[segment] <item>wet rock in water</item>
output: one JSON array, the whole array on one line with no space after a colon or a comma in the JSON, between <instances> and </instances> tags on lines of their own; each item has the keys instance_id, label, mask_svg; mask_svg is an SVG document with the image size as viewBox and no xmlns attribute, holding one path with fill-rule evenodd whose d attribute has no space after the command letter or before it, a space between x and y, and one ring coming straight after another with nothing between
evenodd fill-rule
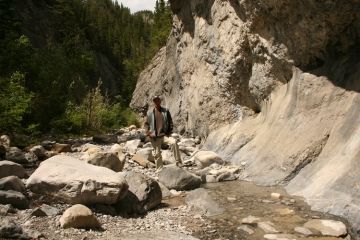
<instances>
[{"instance_id":1,"label":"wet rock in water","mask_svg":"<svg viewBox=\"0 0 360 240\"><path fill-rule=\"evenodd\" d=\"M35 146L30 149L30 152L34 153L38 158L40 160L42 160L46 158L47 157L45 148L43 146L39 145Z\"/></svg>"},{"instance_id":2,"label":"wet rock in water","mask_svg":"<svg viewBox=\"0 0 360 240\"><path fill-rule=\"evenodd\" d=\"M72 145L68 144L55 143L52 147L52 151L59 153L66 152L72 152L71 146Z\"/></svg>"},{"instance_id":3,"label":"wet rock in water","mask_svg":"<svg viewBox=\"0 0 360 240\"><path fill-rule=\"evenodd\" d=\"M298 239L296 235L286 234L266 234L265 236L264 234L264 239L271 240L296 240Z\"/></svg>"},{"instance_id":4,"label":"wet rock in water","mask_svg":"<svg viewBox=\"0 0 360 240\"><path fill-rule=\"evenodd\" d=\"M200 168L204 168L209 166L214 163L221 164L225 163L224 162L220 156L214 152L210 151L200 151L196 153L194 157L195 161L195 164Z\"/></svg>"},{"instance_id":5,"label":"wet rock in water","mask_svg":"<svg viewBox=\"0 0 360 240\"><path fill-rule=\"evenodd\" d=\"M32 211L30 215L33 216L41 217L48 216L55 216L60 214L60 210L54 207L50 206L46 204L42 204L41 206L36 208Z\"/></svg>"},{"instance_id":6,"label":"wet rock in water","mask_svg":"<svg viewBox=\"0 0 360 240\"><path fill-rule=\"evenodd\" d=\"M141 140L137 139L135 140L127 141L125 145L125 150L131 154L135 154L137 150L141 145Z\"/></svg>"},{"instance_id":7,"label":"wet rock in water","mask_svg":"<svg viewBox=\"0 0 360 240\"><path fill-rule=\"evenodd\" d=\"M25 185L22 181L21 179L20 179L16 176L9 176L0 179L0 190L11 190L19 192L24 192L25 190Z\"/></svg>"},{"instance_id":8,"label":"wet rock in water","mask_svg":"<svg viewBox=\"0 0 360 240\"><path fill-rule=\"evenodd\" d=\"M160 240L171 240L175 239L182 240L199 240L198 238L192 237L192 236L181 233L174 232L162 230L154 230L152 231L146 231L138 233L130 233L124 234L119 236L119 239L124 240L155 240L153 239Z\"/></svg>"},{"instance_id":9,"label":"wet rock in water","mask_svg":"<svg viewBox=\"0 0 360 240\"><path fill-rule=\"evenodd\" d=\"M139 155L140 155L145 159L148 161L152 162L156 162L155 161L154 157L152 153L153 149L151 146L150 148L146 148L140 149L135 153Z\"/></svg>"},{"instance_id":10,"label":"wet rock in water","mask_svg":"<svg viewBox=\"0 0 360 240\"><path fill-rule=\"evenodd\" d=\"M156 166L151 162L146 159L141 155L137 153L132 157L132 160L137 163L141 166L145 168L148 168Z\"/></svg>"},{"instance_id":11,"label":"wet rock in water","mask_svg":"<svg viewBox=\"0 0 360 240\"><path fill-rule=\"evenodd\" d=\"M279 233L279 231L275 228L274 223L270 222L271 221L268 221L264 222L259 222L257 223L257 227L261 229L266 233Z\"/></svg>"},{"instance_id":12,"label":"wet rock in water","mask_svg":"<svg viewBox=\"0 0 360 240\"><path fill-rule=\"evenodd\" d=\"M314 229L320 232L324 236L330 236L337 237L346 236L347 234L347 229L344 223L340 222L341 221L329 220L318 219L314 219L309 221L304 224L304 227L310 229Z\"/></svg>"},{"instance_id":13,"label":"wet rock in water","mask_svg":"<svg viewBox=\"0 0 360 240\"><path fill-rule=\"evenodd\" d=\"M9 161L3 160L5 161L0 161L0 178L6 177L9 176L16 176L20 178L25 178L27 175L25 170L23 166L19 164Z\"/></svg>"},{"instance_id":14,"label":"wet rock in water","mask_svg":"<svg viewBox=\"0 0 360 240\"><path fill-rule=\"evenodd\" d=\"M254 226L258 225L256 224L261 221L261 218L250 215L250 216L247 217L242 219L242 224L254 225Z\"/></svg>"},{"instance_id":15,"label":"wet rock in water","mask_svg":"<svg viewBox=\"0 0 360 240\"><path fill-rule=\"evenodd\" d=\"M11 142L10 137L7 135L3 135L1 136L0 137L0 145L1 145L7 150L9 150L11 145L10 146Z\"/></svg>"},{"instance_id":16,"label":"wet rock in water","mask_svg":"<svg viewBox=\"0 0 360 240\"><path fill-rule=\"evenodd\" d=\"M132 172L127 172L123 173L119 173L118 176L126 181L129 187L127 194L133 194L136 198L134 204L140 204L140 209L144 209L144 211L150 210L158 206L161 202L162 198L162 194L161 189L158 183L154 180L143 174ZM121 206L121 200L119 204Z\"/></svg>"},{"instance_id":17,"label":"wet rock in water","mask_svg":"<svg viewBox=\"0 0 360 240\"><path fill-rule=\"evenodd\" d=\"M6 219L0 219L0 238L5 238L18 239L31 239L32 237L23 232L22 226L18 224L13 221Z\"/></svg>"},{"instance_id":18,"label":"wet rock in water","mask_svg":"<svg viewBox=\"0 0 360 240\"><path fill-rule=\"evenodd\" d=\"M312 231L307 228L303 227L296 227L295 226L294 231L305 236L310 236L314 234Z\"/></svg>"},{"instance_id":19,"label":"wet rock in water","mask_svg":"<svg viewBox=\"0 0 360 240\"><path fill-rule=\"evenodd\" d=\"M68 156L58 155L43 162L30 177L27 181L26 185L31 191L36 193L50 195L60 200L74 204L78 203L87 204L103 203L104 204L113 204L117 202L119 198L123 197L127 189L127 184L120 179L115 172L109 169L92 165Z\"/></svg>"},{"instance_id":20,"label":"wet rock in water","mask_svg":"<svg viewBox=\"0 0 360 240\"><path fill-rule=\"evenodd\" d=\"M175 165L169 165L164 167L163 168L159 174L159 181L163 183L168 189L183 190L191 190L200 187L200 186L202 182L201 178L183 169L178 167Z\"/></svg>"},{"instance_id":21,"label":"wet rock in water","mask_svg":"<svg viewBox=\"0 0 360 240\"><path fill-rule=\"evenodd\" d=\"M26 160L25 153L23 151L16 147L10 147L10 148L6 154L6 159L13 162L21 164L28 163L27 158Z\"/></svg>"},{"instance_id":22,"label":"wet rock in water","mask_svg":"<svg viewBox=\"0 0 360 240\"><path fill-rule=\"evenodd\" d=\"M186 203L191 206L192 206L199 211L200 211L201 214L205 214L207 216L214 216L220 214L224 212L224 209L219 206L211 197L207 192L205 189L201 188L189 192L187 195L186 199Z\"/></svg>"},{"instance_id":23,"label":"wet rock in water","mask_svg":"<svg viewBox=\"0 0 360 240\"><path fill-rule=\"evenodd\" d=\"M112 170L116 172L118 172L122 171L123 167L124 167L125 161L120 161L120 160L117 155L118 154L113 153L97 152L98 153L91 154L89 154L81 159L88 163L96 166L105 167Z\"/></svg>"},{"instance_id":24,"label":"wet rock in water","mask_svg":"<svg viewBox=\"0 0 360 240\"><path fill-rule=\"evenodd\" d=\"M29 204L29 203L26 197L20 192L15 191L11 190L5 191L0 190L0 204L10 204L14 207L18 208L19 209L24 209L28 208Z\"/></svg>"},{"instance_id":25,"label":"wet rock in water","mask_svg":"<svg viewBox=\"0 0 360 240\"><path fill-rule=\"evenodd\" d=\"M60 219L60 226L63 228L73 228L92 229L97 229L101 227L101 226L98 220L91 210L85 206L80 204L77 204L67 209L63 214Z\"/></svg>"},{"instance_id":26,"label":"wet rock in water","mask_svg":"<svg viewBox=\"0 0 360 240\"><path fill-rule=\"evenodd\" d=\"M229 172L225 172L221 174L216 178L217 183L218 182L229 181L233 181L237 179L239 177L237 176L233 173Z\"/></svg>"},{"instance_id":27,"label":"wet rock in water","mask_svg":"<svg viewBox=\"0 0 360 240\"><path fill-rule=\"evenodd\" d=\"M118 136L113 134L111 135L101 135L93 136L93 142L101 144L108 144L117 143L118 141Z\"/></svg>"}]
</instances>

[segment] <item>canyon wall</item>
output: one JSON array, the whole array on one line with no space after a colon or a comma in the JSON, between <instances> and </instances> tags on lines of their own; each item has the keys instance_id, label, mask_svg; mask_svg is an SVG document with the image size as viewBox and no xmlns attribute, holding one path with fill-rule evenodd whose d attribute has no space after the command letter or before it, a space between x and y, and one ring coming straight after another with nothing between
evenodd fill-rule
<instances>
[{"instance_id":1,"label":"canyon wall","mask_svg":"<svg viewBox=\"0 0 360 240\"><path fill-rule=\"evenodd\" d=\"M276 0L170 0L174 15L173 28L166 47L162 48L140 77L131 103L132 107L144 113L148 109L153 95L160 94L164 97L164 104L170 109L179 132L204 137L204 147L216 151L227 160L243 166L242 178L266 185L283 184L291 194L304 196L314 209L329 212L346 217L356 230L360 229L359 175L360 159L360 4L357 0L344 1L306 0L294 1Z\"/></svg>"}]
</instances>

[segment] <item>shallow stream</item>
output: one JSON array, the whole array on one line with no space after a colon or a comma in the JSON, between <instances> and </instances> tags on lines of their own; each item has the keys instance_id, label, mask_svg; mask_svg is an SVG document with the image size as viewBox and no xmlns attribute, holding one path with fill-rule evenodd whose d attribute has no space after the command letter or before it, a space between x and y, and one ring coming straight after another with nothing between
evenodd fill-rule
<instances>
[{"instance_id":1,"label":"shallow stream","mask_svg":"<svg viewBox=\"0 0 360 240\"><path fill-rule=\"evenodd\" d=\"M262 222L271 222L276 230L281 234L291 234L294 238L299 240L306 239L332 240L345 238L325 237L307 237L294 231L294 227L302 227L305 222L312 219L329 219L338 220L346 223L345 220L333 215L312 211L310 207L301 198L287 195L285 190L280 187L262 187L249 182L239 181L228 182L209 184L203 186L211 197L224 211L220 214L204 218L204 223L193 226L195 232L193 235L201 239L244 239L253 240L264 239L265 232L255 224L251 225L247 224L242 224L242 219L252 216L260 218ZM348 235L346 239L352 239ZM288 239L286 238L275 238L278 239Z\"/></svg>"}]
</instances>

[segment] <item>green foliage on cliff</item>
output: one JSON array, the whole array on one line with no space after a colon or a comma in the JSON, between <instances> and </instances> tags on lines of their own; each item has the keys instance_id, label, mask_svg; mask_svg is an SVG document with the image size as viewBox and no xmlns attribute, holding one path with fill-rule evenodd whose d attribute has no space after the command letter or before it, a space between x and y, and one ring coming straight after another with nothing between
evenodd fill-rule
<instances>
[{"instance_id":1,"label":"green foliage on cliff","mask_svg":"<svg viewBox=\"0 0 360 240\"><path fill-rule=\"evenodd\" d=\"M128 107L139 74L161 46L165 44L171 28L171 16L169 8L163 0L157 3L156 12L144 11L132 15L129 9L110 0L16 0L12 1L0 0L0 131L5 133L18 132L81 132L89 130L102 130L134 123L135 117Z\"/></svg>"}]
</instances>

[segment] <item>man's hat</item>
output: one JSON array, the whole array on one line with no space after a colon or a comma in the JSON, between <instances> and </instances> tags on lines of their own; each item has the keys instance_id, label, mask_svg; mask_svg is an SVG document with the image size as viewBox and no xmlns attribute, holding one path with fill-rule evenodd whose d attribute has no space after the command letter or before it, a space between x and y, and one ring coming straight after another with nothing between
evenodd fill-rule
<instances>
[{"instance_id":1,"label":"man's hat","mask_svg":"<svg viewBox=\"0 0 360 240\"><path fill-rule=\"evenodd\" d=\"M161 97L158 95L156 95L153 97L153 101L157 99L160 99L161 101Z\"/></svg>"}]
</instances>

